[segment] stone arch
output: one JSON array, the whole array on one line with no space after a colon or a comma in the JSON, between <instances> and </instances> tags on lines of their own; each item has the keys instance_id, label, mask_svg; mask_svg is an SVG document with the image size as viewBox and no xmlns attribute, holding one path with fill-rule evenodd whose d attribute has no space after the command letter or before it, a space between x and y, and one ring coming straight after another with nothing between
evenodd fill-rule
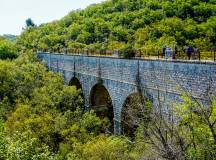
<instances>
[{"instance_id":1,"label":"stone arch","mask_svg":"<svg viewBox=\"0 0 216 160\"><path fill-rule=\"evenodd\" d=\"M133 92L126 97L123 103L121 114L121 132L122 134L133 138L136 130L141 122L143 121L145 117L146 111L143 107L147 106L148 98L141 93L137 92Z\"/></svg>"},{"instance_id":2,"label":"stone arch","mask_svg":"<svg viewBox=\"0 0 216 160\"><path fill-rule=\"evenodd\" d=\"M108 91L105 86L99 83L95 85L91 88L89 101L90 105L90 108L92 108L100 118L105 118L106 116L109 120L111 125L109 129L109 132L114 132L114 120L113 122L114 116L113 105L111 97Z\"/></svg>"}]
</instances>

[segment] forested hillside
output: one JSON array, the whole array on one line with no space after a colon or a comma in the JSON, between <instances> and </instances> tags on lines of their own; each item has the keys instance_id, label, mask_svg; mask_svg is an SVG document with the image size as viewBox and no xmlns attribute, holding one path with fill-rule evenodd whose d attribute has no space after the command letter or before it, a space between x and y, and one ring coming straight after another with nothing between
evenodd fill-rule
<instances>
[{"instance_id":1,"label":"forested hillside","mask_svg":"<svg viewBox=\"0 0 216 160\"><path fill-rule=\"evenodd\" d=\"M79 10L73 11L63 18L57 21L51 23L43 24L37 27L36 26L30 27L22 33L17 42L20 47L37 50L48 50L50 49L58 51L65 48L108 49L123 49L129 47L144 49L160 48L164 45L167 45L171 47L175 44L180 48L190 45L200 48L202 50L208 50L216 45L216 0L163 0L109 0L100 4L92 5L83 10Z\"/></svg>"}]
</instances>

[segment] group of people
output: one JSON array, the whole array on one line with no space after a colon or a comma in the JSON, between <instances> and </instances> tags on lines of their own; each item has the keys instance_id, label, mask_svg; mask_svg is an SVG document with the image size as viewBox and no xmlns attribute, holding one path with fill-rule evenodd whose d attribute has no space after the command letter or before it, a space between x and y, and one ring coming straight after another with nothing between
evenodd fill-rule
<instances>
[{"instance_id":1,"label":"group of people","mask_svg":"<svg viewBox=\"0 0 216 160\"><path fill-rule=\"evenodd\" d=\"M165 59L176 59L176 58L178 54L178 50L176 44L173 48L173 49L170 47L164 46L162 49L162 57L165 57ZM189 60L192 59L198 59L198 58L200 54L200 52L198 48L194 48L194 47L190 45L190 46L186 48L186 52L185 52Z\"/></svg>"},{"instance_id":2,"label":"group of people","mask_svg":"<svg viewBox=\"0 0 216 160\"><path fill-rule=\"evenodd\" d=\"M162 57L165 57L165 59L171 59L169 58L176 59L176 57L178 50L177 52L177 48L178 47L174 46L174 52L173 49L170 47L164 46L162 49Z\"/></svg>"}]
</instances>

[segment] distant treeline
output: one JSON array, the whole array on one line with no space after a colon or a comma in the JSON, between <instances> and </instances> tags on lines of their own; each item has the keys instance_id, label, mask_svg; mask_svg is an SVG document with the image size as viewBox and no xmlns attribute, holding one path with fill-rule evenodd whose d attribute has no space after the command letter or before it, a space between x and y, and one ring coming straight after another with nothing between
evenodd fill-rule
<instances>
[{"instance_id":1,"label":"distant treeline","mask_svg":"<svg viewBox=\"0 0 216 160\"><path fill-rule=\"evenodd\" d=\"M17 37L16 35L6 34L4 34L3 37L12 42L15 42Z\"/></svg>"}]
</instances>

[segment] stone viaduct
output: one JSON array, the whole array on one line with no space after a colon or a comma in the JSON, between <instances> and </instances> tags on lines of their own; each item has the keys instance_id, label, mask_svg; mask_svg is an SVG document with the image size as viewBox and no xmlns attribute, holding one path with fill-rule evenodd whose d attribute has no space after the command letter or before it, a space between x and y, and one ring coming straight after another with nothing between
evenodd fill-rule
<instances>
[{"instance_id":1,"label":"stone viaduct","mask_svg":"<svg viewBox=\"0 0 216 160\"><path fill-rule=\"evenodd\" d=\"M182 90L189 92L195 98L205 100L207 92L216 95L216 63L212 62L204 62L163 60L141 59L123 59L112 57L100 57L80 55L66 55L60 54L38 53L38 58L48 66L49 70L61 73L65 81L68 85L73 78L79 82L83 92L85 101L85 107L90 107L95 104L92 102L94 98L103 98L102 96L94 97L93 92L99 87L95 87L99 84L106 89L110 96L113 109L114 132L117 134L121 133L121 114L124 103L127 97L133 93L141 92L152 101L154 106L158 106L159 102L164 106L163 110L168 113L169 107L181 101Z\"/></svg>"}]
</instances>

